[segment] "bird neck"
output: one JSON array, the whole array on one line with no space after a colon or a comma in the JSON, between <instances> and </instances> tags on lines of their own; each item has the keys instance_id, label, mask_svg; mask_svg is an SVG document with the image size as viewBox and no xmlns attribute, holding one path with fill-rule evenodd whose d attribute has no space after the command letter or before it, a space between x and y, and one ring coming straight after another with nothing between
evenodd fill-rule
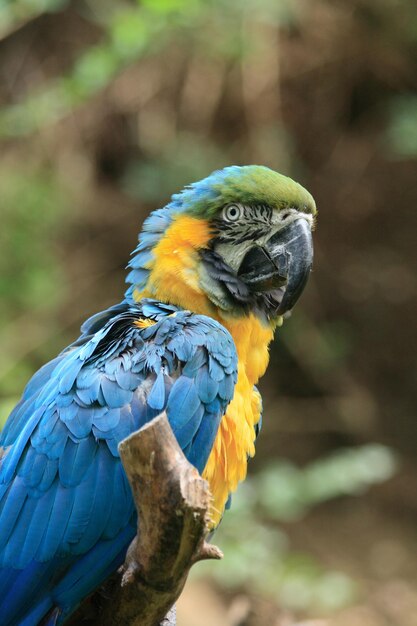
<instances>
[{"instance_id":1,"label":"bird neck","mask_svg":"<svg viewBox=\"0 0 417 626\"><path fill-rule=\"evenodd\" d=\"M136 286L132 293L134 300L138 301L145 297L154 298L162 302L169 303L197 313L212 316L212 306L210 301L199 285L198 264L198 251L206 246L211 237L209 226L206 221L186 216L177 216L152 250L152 259L145 269L147 273L146 283L140 287Z\"/></svg>"},{"instance_id":2,"label":"bird neck","mask_svg":"<svg viewBox=\"0 0 417 626\"><path fill-rule=\"evenodd\" d=\"M231 315L213 304L200 285L198 268L199 250L206 247L212 236L207 222L187 216L178 216L152 250L152 261L148 267L148 278L142 289L133 289L134 300L150 297L216 319L231 333L236 347L238 359L238 377L233 398L221 421L214 445L203 474L209 483L213 497L211 519L213 527L220 521L229 494L237 488L238 482L245 478L248 458L254 455L255 427L261 416L261 397L254 387L267 368L269 357L268 346L273 338L275 326L262 320L253 313Z\"/></svg>"},{"instance_id":3,"label":"bird neck","mask_svg":"<svg viewBox=\"0 0 417 626\"><path fill-rule=\"evenodd\" d=\"M199 251L207 246L212 236L210 226L207 221L188 216L178 215L153 249L153 259L149 266L149 275L145 286L141 290L133 289L133 298L138 301L145 297L154 298L162 302L173 304L198 314L206 315L217 320L231 333L237 349L240 373L244 373L251 385L255 384L264 373L268 363L268 346L273 337L275 326L259 319L254 313L243 313L239 315L232 315L216 306L201 288L198 268L199 260Z\"/></svg>"}]
</instances>

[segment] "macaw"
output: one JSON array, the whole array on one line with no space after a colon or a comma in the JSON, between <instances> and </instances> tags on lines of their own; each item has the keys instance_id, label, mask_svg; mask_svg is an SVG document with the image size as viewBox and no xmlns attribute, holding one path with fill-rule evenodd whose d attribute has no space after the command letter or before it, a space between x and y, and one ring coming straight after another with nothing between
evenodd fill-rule
<instances>
[{"instance_id":1,"label":"macaw","mask_svg":"<svg viewBox=\"0 0 417 626\"><path fill-rule=\"evenodd\" d=\"M211 525L216 528L239 482L245 478L248 458L253 456L261 418L261 397L255 385L268 365L268 346L285 313L291 310L303 290L312 266L312 230L317 209L310 193L294 181L263 166L230 166L184 188L163 208L155 211L146 218L130 263L125 300L88 319L81 327L81 337L34 375L8 419L0 439L0 621L3 626L63 623L84 599L123 563L128 546L136 535L136 513L128 483L118 453L119 442L164 410L185 456L209 482L213 498Z\"/></svg>"}]
</instances>

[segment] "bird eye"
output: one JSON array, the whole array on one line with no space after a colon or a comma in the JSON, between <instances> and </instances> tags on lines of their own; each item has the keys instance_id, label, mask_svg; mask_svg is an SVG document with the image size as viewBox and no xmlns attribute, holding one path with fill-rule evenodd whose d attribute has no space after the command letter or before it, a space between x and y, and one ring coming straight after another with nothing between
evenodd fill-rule
<instances>
[{"instance_id":1,"label":"bird eye","mask_svg":"<svg viewBox=\"0 0 417 626\"><path fill-rule=\"evenodd\" d=\"M223 218L228 221L236 221L240 218L242 217L243 211L242 207L240 205L236 204L230 204L223 208Z\"/></svg>"}]
</instances>

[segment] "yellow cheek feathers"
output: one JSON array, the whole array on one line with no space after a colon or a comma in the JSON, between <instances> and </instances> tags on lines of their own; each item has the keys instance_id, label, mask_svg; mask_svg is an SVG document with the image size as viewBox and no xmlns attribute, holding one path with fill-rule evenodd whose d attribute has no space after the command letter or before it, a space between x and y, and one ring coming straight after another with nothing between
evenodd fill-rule
<instances>
[{"instance_id":1,"label":"yellow cheek feathers","mask_svg":"<svg viewBox=\"0 0 417 626\"><path fill-rule=\"evenodd\" d=\"M138 300L144 297L152 297L216 319L229 330L235 342L238 355L238 378L233 398L221 422L213 447L203 474L209 483L213 497L212 518L212 525L216 526L220 520L229 494L236 490L238 483L245 478L247 469L247 459L255 453L254 441L255 437L254 427L259 421L261 410L261 401L259 393L254 390L254 386L265 371L268 364L268 346L273 337L273 329L262 324L253 314L239 318L224 317L221 311L215 308L199 286L197 263L198 250L206 246L212 236L209 225L206 221L186 216L179 216L168 229L165 235L153 250L153 260L149 264L150 274L146 288L142 292L134 291L134 297Z\"/></svg>"}]
</instances>

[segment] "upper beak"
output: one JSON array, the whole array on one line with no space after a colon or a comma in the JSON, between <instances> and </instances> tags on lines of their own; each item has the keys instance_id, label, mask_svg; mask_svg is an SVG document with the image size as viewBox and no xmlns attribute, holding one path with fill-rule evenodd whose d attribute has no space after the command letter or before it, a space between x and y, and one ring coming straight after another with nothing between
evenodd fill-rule
<instances>
[{"instance_id":1,"label":"upper beak","mask_svg":"<svg viewBox=\"0 0 417 626\"><path fill-rule=\"evenodd\" d=\"M262 246L255 246L248 251L241 264L238 273L252 291L259 293L268 292L277 303L276 314L281 315L293 308L305 286L312 266L313 256L313 245L310 225L306 219L300 217L283 229L276 233Z\"/></svg>"}]
</instances>

